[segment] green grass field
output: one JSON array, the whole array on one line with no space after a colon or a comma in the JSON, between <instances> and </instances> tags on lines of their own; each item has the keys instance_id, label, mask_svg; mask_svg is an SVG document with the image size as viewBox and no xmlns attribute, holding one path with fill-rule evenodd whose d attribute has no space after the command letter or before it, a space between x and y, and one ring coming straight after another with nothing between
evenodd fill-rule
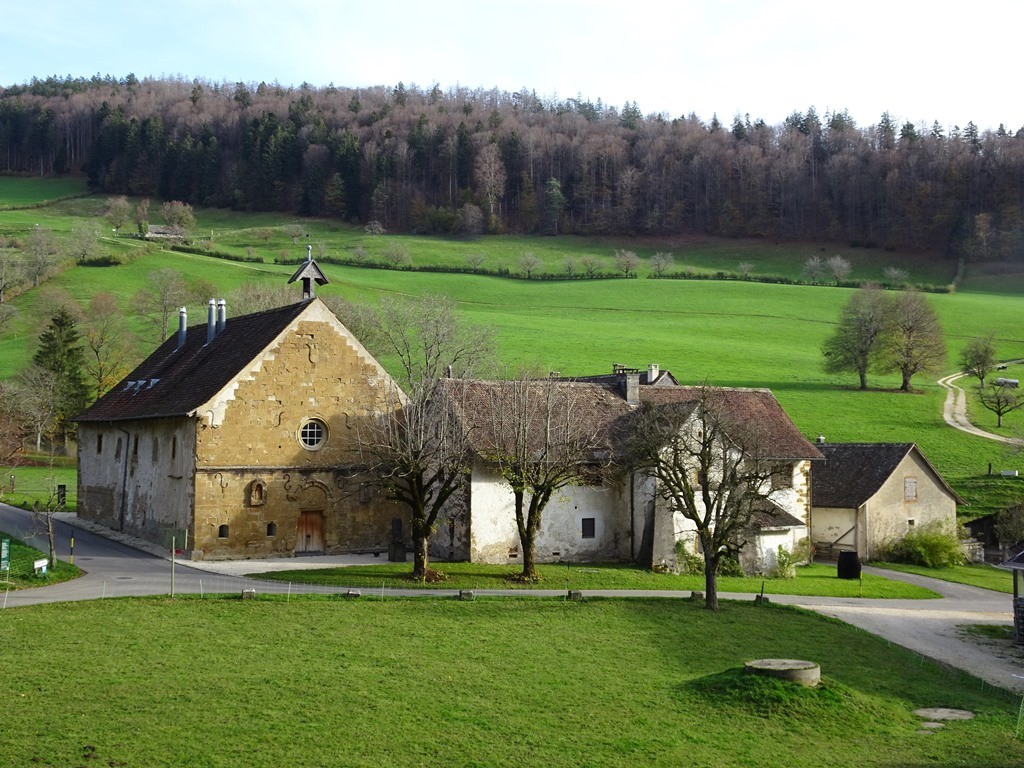
<instances>
[{"instance_id":1,"label":"green grass field","mask_svg":"<svg viewBox=\"0 0 1024 768\"><path fill-rule=\"evenodd\" d=\"M960 511L971 518L995 510L1008 499L1024 498L1024 484L1019 490L987 475L990 463L995 471L1022 467L1024 459L996 443L953 431L941 419L943 392L928 376L916 378L917 394L898 394L896 376L871 375L869 393L855 390L855 377L823 374L820 349L851 289L705 280L531 281L463 274L418 273L323 264L331 283L321 292L369 303L384 295L450 294L470 322L495 328L499 362L509 370L521 365L570 375L609 371L613 362L643 367L653 361L672 371L683 383L771 388L799 428L811 438L823 433L831 441L916 441L934 464L971 504ZM75 267L11 302L21 313L0 339L0 377L10 376L29 360L35 339L58 295L65 292L83 304L100 289L117 295L125 307L153 270L169 267L216 285L222 295L249 281L284 282L295 267L271 263L280 250L303 257L306 243L324 243L328 254L345 255L356 245L380 252L389 240L402 240L415 263L463 264L469 252L485 253L489 264L510 263L525 249L553 265L591 252L611 263L614 247L631 247L646 258L657 250L672 250L678 261L711 272L742 260L761 265L754 272L797 275L807 255L842 252L855 263L855 279L874 278L896 260L921 280L944 283L952 277L949 261L872 250L742 241L681 240L676 243L506 236L469 241L418 237L370 237L359 228L335 222L301 220L310 237L293 244L283 228L290 221L278 215L199 210L196 236L212 235L214 247L241 254L251 247L266 263L238 263L205 256L154 251L120 267ZM960 347L973 336L994 332L1002 358L1024 357L1024 296L971 290L969 285L958 293L928 295L942 320L950 352L946 370L952 372ZM100 216L105 203L102 197L85 197L33 210L0 212L0 233L44 225L66 234L79 218ZM111 247L143 249L138 241L123 237L107 241ZM1024 429L1024 412L1008 416L1006 430ZM265 245L257 233L270 227L272 237ZM195 307L192 322L202 321L200 308Z\"/></svg>"},{"instance_id":2,"label":"green grass field","mask_svg":"<svg viewBox=\"0 0 1024 768\"><path fill-rule=\"evenodd\" d=\"M434 587L444 589L526 589L637 590L704 590L704 576L661 574L629 565L606 564L556 565L537 565L542 582L534 584L510 581L509 577L522 571L519 566L494 566L475 563L433 563L431 567L445 574L447 580L427 585L409 583L410 565L395 563L378 565L249 574L255 578L303 584L323 584L366 589L422 587ZM776 579L719 577L718 588L722 592L784 594L879 598L935 598L937 593L905 583L865 574L862 581L837 579L835 566L816 564L798 568L796 579Z\"/></svg>"},{"instance_id":3,"label":"green grass field","mask_svg":"<svg viewBox=\"0 0 1024 768\"><path fill-rule=\"evenodd\" d=\"M87 187L84 179L67 177L59 178L0 176L0 210L22 206L29 206L75 195L81 195L87 193Z\"/></svg>"},{"instance_id":4,"label":"green grass field","mask_svg":"<svg viewBox=\"0 0 1024 768\"><path fill-rule=\"evenodd\" d=\"M544 600L408 601L273 599L131 599L37 606L0 612L0 675L7 698L0 765L280 766L285 765L403 766L407 765L686 766L949 766L953 760L981 768L1003 768L1018 763L1022 745L1013 736L1018 699L959 673L953 673L858 630L799 610L728 603L715 615L682 600L594 600L578 603ZM817 691L738 675L744 661L765 657L804 658L820 662L825 683ZM939 706L969 709L977 717L924 734L913 709Z\"/></svg>"}]
</instances>

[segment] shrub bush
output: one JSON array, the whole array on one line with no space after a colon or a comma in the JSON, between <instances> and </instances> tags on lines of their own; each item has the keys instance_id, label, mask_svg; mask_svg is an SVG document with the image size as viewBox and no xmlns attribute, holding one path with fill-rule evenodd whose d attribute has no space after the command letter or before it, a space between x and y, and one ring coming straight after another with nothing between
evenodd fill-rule
<instances>
[{"instance_id":1,"label":"shrub bush","mask_svg":"<svg viewBox=\"0 0 1024 768\"><path fill-rule=\"evenodd\" d=\"M883 559L895 562L938 568L962 564L964 560L955 531L946 526L937 523L924 526L910 532L905 536L889 545L883 555Z\"/></svg>"},{"instance_id":2,"label":"shrub bush","mask_svg":"<svg viewBox=\"0 0 1024 768\"><path fill-rule=\"evenodd\" d=\"M795 578L796 574L795 568L796 562L796 555L783 545L780 544L777 549L776 561L768 576L774 579L790 579Z\"/></svg>"},{"instance_id":3,"label":"shrub bush","mask_svg":"<svg viewBox=\"0 0 1024 768\"><path fill-rule=\"evenodd\" d=\"M677 566L680 573L687 575L702 575L704 572L704 561L703 557L692 552L688 547L689 541L681 539L676 541L675 547L677 559Z\"/></svg>"}]
</instances>

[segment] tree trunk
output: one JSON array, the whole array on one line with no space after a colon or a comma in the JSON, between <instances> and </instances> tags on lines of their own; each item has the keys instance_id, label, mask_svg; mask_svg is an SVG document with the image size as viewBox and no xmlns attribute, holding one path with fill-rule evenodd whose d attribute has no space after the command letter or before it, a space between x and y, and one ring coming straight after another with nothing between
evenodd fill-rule
<instances>
[{"instance_id":1,"label":"tree trunk","mask_svg":"<svg viewBox=\"0 0 1024 768\"><path fill-rule=\"evenodd\" d=\"M709 557L705 549L705 608L714 611L718 611L717 580L717 573L719 556Z\"/></svg>"},{"instance_id":2,"label":"tree trunk","mask_svg":"<svg viewBox=\"0 0 1024 768\"><path fill-rule=\"evenodd\" d=\"M535 535L531 532L523 543L523 567L522 576L523 580L537 580L535 560Z\"/></svg>"},{"instance_id":3,"label":"tree trunk","mask_svg":"<svg viewBox=\"0 0 1024 768\"><path fill-rule=\"evenodd\" d=\"M911 391L911 374L903 373L902 378L901 391L906 392Z\"/></svg>"},{"instance_id":4,"label":"tree trunk","mask_svg":"<svg viewBox=\"0 0 1024 768\"><path fill-rule=\"evenodd\" d=\"M425 581L429 570L429 537L414 529L414 564L413 579L421 581Z\"/></svg>"},{"instance_id":5,"label":"tree trunk","mask_svg":"<svg viewBox=\"0 0 1024 768\"><path fill-rule=\"evenodd\" d=\"M51 568L56 568L56 563L54 529L52 513L47 509L46 516L46 521L48 537L49 551L49 562Z\"/></svg>"},{"instance_id":6,"label":"tree trunk","mask_svg":"<svg viewBox=\"0 0 1024 768\"><path fill-rule=\"evenodd\" d=\"M867 390L866 370L861 370L857 372L859 373L860 387L858 387L862 390Z\"/></svg>"}]
</instances>

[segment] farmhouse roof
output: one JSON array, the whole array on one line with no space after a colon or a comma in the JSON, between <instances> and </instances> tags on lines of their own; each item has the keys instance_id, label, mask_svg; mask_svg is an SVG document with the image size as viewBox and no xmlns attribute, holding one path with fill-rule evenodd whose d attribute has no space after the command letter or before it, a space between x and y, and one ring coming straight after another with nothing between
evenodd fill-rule
<instances>
[{"instance_id":1,"label":"farmhouse roof","mask_svg":"<svg viewBox=\"0 0 1024 768\"><path fill-rule=\"evenodd\" d=\"M702 394L739 422L756 426L759 432L764 435L761 458L783 460L818 460L824 457L817 449L796 427L769 389L681 386L644 388L640 390L640 402L655 404L697 403Z\"/></svg>"},{"instance_id":2,"label":"farmhouse roof","mask_svg":"<svg viewBox=\"0 0 1024 768\"><path fill-rule=\"evenodd\" d=\"M555 379L547 380L541 379L528 382L526 394L537 402L549 392L553 392L556 418L565 418L567 404L571 402L574 412L572 419L581 433L592 436L595 450L594 460L609 458L616 442L616 431L631 409L614 388L590 382ZM442 381L442 394L467 432L474 450L481 455L488 455L509 438L501 432L512 426L507 418L501 419L502 397L510 397L515 381L453 380ZM535 427L529 433L538 437L543 433L541 413L534 413Z\"/></svg>"},{"instance_id":3,"label":"farmhouse roof","mask_svg":"<svg viewBox=\"0 0 1024 768\"><path fill-rule=\"evenodd\" d=\"M222 331L208 342L208 323L196 324L187 328L183 345L178 348L178 333L173 334L151 355L112 389L75 418L81 422L114 421L188 415L213 397L237 375L310 305L310 300L282 307L228 319Z\"/></svg>"},{"instance_id":4,"label":"farmhouse roof","mask_svg":"<svg viewBox=\"0 0 1024 768\"><path fill-rule=\"evenodd\" d=\"M922 459L942 487L960 504L965 503L950 487L914 443L838 443L818 445L826 461L812 464L812 507L857 508L870 499L891 476L906 456L913 451Z\"/></svg>"},{"instance_id":5,"label":"farmhouse roof","mask_svg":"<svg viewBox=\"0 0 1024 768\"><path fill-rule=\"evenodd\" d=\"M587 433L594 435L602 457L613 458L627 433L635 407L628 404L615 383L593 381L589 376L578 380L561 379L537 380L530 383L539 396L542 387L554 387L562 403L573 397L578 412L578 422ZM706 388L706 395L718 402L732 415L745 423L756 423L767 436L765 458L787 460L822 458L821 454L797 429L768 389ZM470 430L470 438L475 450L483 455L494 447L499 436L495 431L506 426L492 415L502 386L512 386L506 381L448 380L442 391L466 429ZM696 407L704 387L643 387L640 394L641 403Z\"/></svg>"}]
</instances>

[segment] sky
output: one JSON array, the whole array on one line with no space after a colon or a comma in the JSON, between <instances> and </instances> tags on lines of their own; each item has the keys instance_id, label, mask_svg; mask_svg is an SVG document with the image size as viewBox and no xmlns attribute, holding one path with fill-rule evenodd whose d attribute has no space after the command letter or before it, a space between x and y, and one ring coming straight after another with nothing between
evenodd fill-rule
<instances>
[{"instance_id":1,"label":"sky","mask_svg":"<svg viewBox=\"0 0 1024 768\"><path fill-rule=\"evenodd\" d=\"M1024 100L1015 95L1020 77L1019 39L1024 10L1015 0L978 0L969 4L897 0L844 3L797 0L631 0L518 0L496 3L485 0L398 0L354 3L349 0L103 0L101 4L75 0L5 1L0 24L0 86L53 75L173 76L210 81L351 87L410 85L534 91L544 99L582 98L619 108L634 100L644 114L695 115L706 121L715 115L727 125L738 114L776 124L793 112L815 107L820 115L846 109L859 126L874 125L886 111L900 124L962 126L972 121L981 129L1024 127Z\"/></svg>"}]
</instances>

